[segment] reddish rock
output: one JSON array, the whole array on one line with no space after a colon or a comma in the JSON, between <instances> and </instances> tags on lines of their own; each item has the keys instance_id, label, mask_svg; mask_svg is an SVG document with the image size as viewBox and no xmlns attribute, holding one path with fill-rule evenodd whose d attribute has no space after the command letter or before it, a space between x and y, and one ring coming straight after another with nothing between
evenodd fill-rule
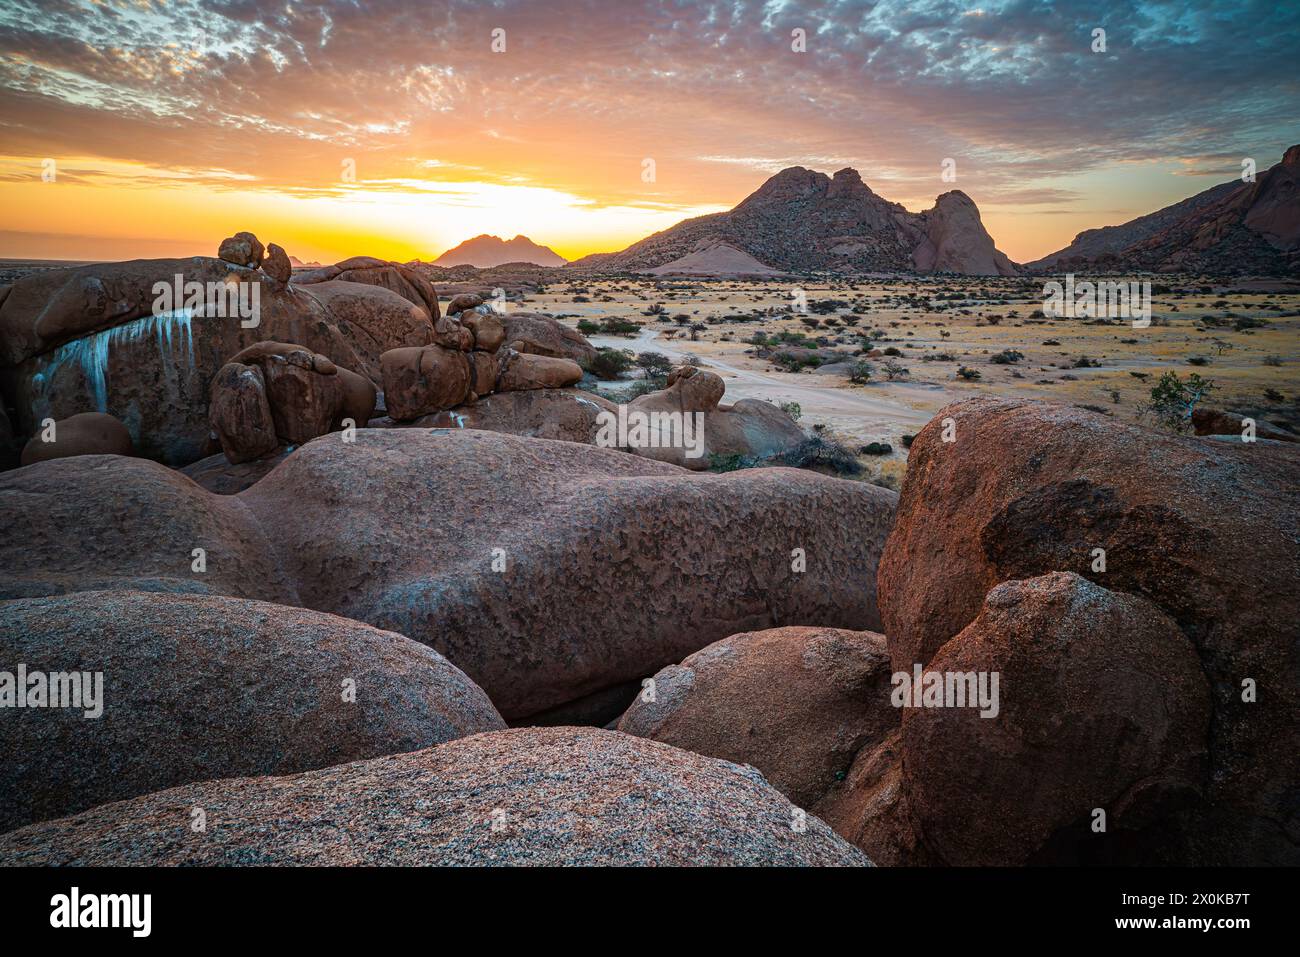
<instances>
[{"instance_id":1,"label":"reddish rock","mask_svg":"<svg viewBox=\"0 0 1300 957\"><path fill-rule=\"evenodd\" d=\"M338 420L344 403L344 387L335 366L326 359L301 348L289 348L282 351L264 352L257 360L263 369L268 399L277 434L282 444L298 445L331 431ZM242 353L231 361L238 362L247 354Z\"/></svg>"},{"instance_id":2,"label":"reddish rock","mask_svg":"<svg viewBox=\"0 0 1300 957\"><path fill-rule=\"evenodd\" d=\"M212 427L232 464L262 457L279 445L296 445L339 428L348 420L362 428L373 415L377 393L370 381L335 364L328 358L293 344L267 341L240 351L216 376L209 405Z\"/></svg>"},{"instance_id":3,"label":"reddish rock","mask_svg":"<svg viewBox=\"0 0 1300 957\"><path fill-rule=\"evenodd\" d=\"M657 413L699 414L700 418L692 418L696 431L692 449L684 440L684 419L681 427L672 420L651 434L651 442L628 449L636 454L696 470L707 470L717 457L737 457L755 463L792 452L807 440L804 432L788 414L772 403L753 399L741 400L732 405L719 405L726 388L723 380L714 372L683 365L670 373L664 390L639 396L628 404L628 412L647 416L645 421L653 423Z\"/></svg>"},{"instance_id":4,"label":"reddish rock","mask_svg":"<svg viewBox=\"0 0 1300 957\"><path fill-rule=\"evenodd\" d=\"M464 311L473 309L483 304L483 298L477 294L463 293L452 298L448 304L446 311L448 315L455 315Z\"/></svg>"},{"instance_id":5,"label":"reddish rock","mask_svg":"<svg viewBox=\"0 0 1300 957\"><path fill-rule=\"evenodd\" d=\"M810 627L788 627L729 636L658 672L620 719L618 730L694 752L754 766L775 787L802 808L811 808L843 774L860 750L873 747L898 725L900 714L890 705L890 671L884 636L874 633Z\"/></svg>"},{"instance_id":6,"label":"reddish rock","mask_svg":"<svg viewBox=\"0 0 1300 957\"><path fill-rule=\"evenodd\" d=\"M40 421L95 410L114 415L126 424L138 454L173 464L184 464L210 454L208 394L213 377L231 356L262 340L294 342L374 382L380 381L379 355L390 348L427 345L433 339L433 325L426 310L387 289L353 282L325 281L308 285L281 284L262 272L215 259L199 257L173 260L143 260L40 271L18 280L0 305L0 391L14 411L14 432L25 439L37 433ZM239 316L190 318L183 309L154 315L156 282L173 284L177 275L187 282L230 285L252 306L256 287L257 319L247 327Z\"/></svg>"},{"instance_id":7,"label":"reddish rock","mask_svg":"<svg viewBox=\"0 0 1300 957\"><path fill-rule=\"evenodd\" d=\"M398 425L486 430L520 436L593 444L599 429L598 414L603 411L616 412L617 407L599 395L573 389L544 389L522 392L504 392L481 396L475 404L456 408L433 415L423 416L408 423L395 423L390 420L376 420L386 427ZM471 357L477 362L484 353L472 353Z\"/></svg>"},{"instance_id":8,"label":"reddish rock","mask_svg":"<svg viewBox=\"0 0 1300 957\"><path fill-rule=\"evenodd\" d=\"M561 388L573 385L582 378L582 368L572 360L531 354L512 352L499 355L499 371L496 384L497 391L517 391Z\"/></svg>"},{"instance_id":9,"label":"reddish rock","mask_svg":"<svg viewBox=\"0 0 1300 957\"><path fill-rule=\"evenodd\" d=\"M252 775L286 774L425 747L505 726L483 691L430 647L344 618L274 604L210 596L113 591L14 601L0 606L0 652L8 669L22 661L29 676L36 672L101 674L94 718L83 707L12 710L0 724L0 750L26 759L0 762L0 831L196 781Z\"/></svg>"},{"instance_id":10,"label":"reddish rock","mask_svg":"<svg viewBox=\"0 0 1300 957\"><path fill-rule=\"evenodd\" d=\"M262 270L274 279L286 284L292 276L292 267L289 257L283 248L273 243L267 247L267 256L261 265Z\"/></svg>"},{"instance_id":11,"label":"reddish rock","mask_svg":"<svg viewBox=\"0 0 1300 957\"><path fill-rule=\"evenodd\" d=\"M236 464L255 460L273 451L280 445L266 392L266 384L260 366L228 363L218 371L213 381L209 409L210 420L226 459Z\"/></svg>"},{"instance_id":12,"label":"reddish rock","mask_svg":"<svg viewBox=\"0 0 1300 957\"><path fill-rule=\"evenodd\" d=\"M1173 436L1123 424L1076 408L1029 401L982 398L947 406L920 432L911 446L907 478L878 577L882 616L896 670L924 662L975 618L990 588L1002 581L1030 578L1056 570L1081 573L1112 591L1147 596L1191 638L1211 685L1214 708L1210 746L1214 764L1207 816L1194 838L1196 861L1256 863L1296 860L1295 845L1286 834L1297 825L1284 782L1300 777L1300 760L1282 729L1300 722L1300 676L1296 652L1300 564L1293 519L1300 510L1300 448L1288 443L1242 443ZM1243 702L1243 681L1257 685L1257 701ZM1099 547L1105 551L1105 572L1092 571ZM947 418L956 442L942 442Z\"/></svg>"},{"instance_id":13,"label":"reddish rock","mask_svg":"<svg viewBox=\"0 0 1300 957\"><path fill-rule=\"evenodd\" d=\"M471 380L470 390L478 396L484 396L494 391L499 373L499 365L494 355L487 352L476 351L468 354Z\"/></svg>"},{"instance_id":14,"label":"reddish rock","mask_svg":"<svg viewBox=\"0 0 1300 957\"><path fill-rule=\"evenodd\" d=\"M284 446L257 459L233 464L224 453L217 453L177 470L206 490L219 495L233 495L250 487L270 472L293 451Z\"/></svg>"},{"instance_id":15,"label":"reddish rock","mask_svg":"<svg viewBox=\"0 0 1300 957\"><path fill-rule=\"evenodd\" d=\"M238 232L234 236L223 240L219 246L218 258L230 263L251 268L256 268L260 266L263 260L265 250L262 244L253 233L245 232Z\"/></svg>"},{"instance_id":16,"label":"reddish rock","mask_svg":"<svg viewBox=\"0 0 1300 957\"><path fill-rule=\"evenodd\" d=\"M496 352L504 342L505 336L505 329L499 317L494 314L483 314L476 312L462 314L460 318L464 327L470 330L474 338L474 348L485 352L492 353Z\"/></svg>"},{"instance_id":17,"label":"reddish rock","mask_svg":"<svg viewBox=\"0 0 1300 957\"><path fill-rule=\"evenodd\" d=\"M839 834L861 849L879 866L917 866L937 863L925 846L919 828L912 814L902 774L901 728L894 728L877 746L861 749L843 781L835 784L811 810Z\"/></svg>"},{"instance_id":18,"label":"reddish rock","mask_svg":"<svg viewBox=\"0 0 1300 957\"><path fill-rule=\"evenodd\" d=\"M1245 434L1245 417L1239 414L1217 409L1198 407L1192 413L1191 421L1196 435L1200 436L1215 435L1231 436L1239 438ZM1272 425L1264 421L1256 420L1254 426L1254 438L1290 442L1300 442L1300 436Z\"/></svg>"},{"instance_id":19,"label":"reddish rock","mask_svg":"<svg viewBox=\"0 0 1300 957\"><path fill-rule=\"evenodd\" d=\"M581 333L548 316L534 313L512 312L500 316L505 329L504 342L517 352L570 359L582 365L588 363L596 357L596 350Z\"/></svg>"},{"instance_id":20,"label":"reddish rock","mask_svg":"<svg viewBox=\"0 0 1300 957\"><path fill-rule=\"evenodd\" d=\"M0 474L0 524L11 531L0 540L0 598L108 588L193 591L261 599L340 614L431 644L482 686L504 716L517 720L648 675L711 642L741 632L812 621L857 630L879 628L874 597L875 565L893 515L894 493L794 469L754 469L722 474L696 474L613 450L471 430L360 429L353 444L326 437L307 443L249 489L236 496L211 495L180 474L145 460L105 456L58 460ZM192 571L192 549L206 550L206 572ZM800 548L807 570L793 569Z\"/></svg>"},{"instance_id":21,"label":"reddish rock","mask_svg":"<svg viewBox=\"0 0 1300 957\"><path fill-rule=\"evenodd\" d=\"M0 865L345 865L828 866L870 866L869 860L813 816L802 814L752 770L610 731L573 728L524 728L477 735L418 751L279 778L240 778L192 785L109 805L0 836ZM203 834L187 828L192 807L204 807L209 825Z\"/></svg>"},{"instance_id":22,"label":"reddish rock","mask_svg":"<svg viewBox=\"0 0 1300 957\"><path fill-rule=\"evenodd\" d=\"M45 441L46 429L41 425L41 432L28 441L22 450L20 462L24 466L51 459L85 455L114 455L131 456L135 452L130 434L125 425L113 416L87 411L53 423L52 441Z\"/></svg>"},{"instance_id":23,"label":"reddish rock","mask_svg":"<svg viewBox=\"0 0 1300 957\"><path fill-rule=\"evenodd\" d=\"M309 286L322 282L340 281L381 287L389 290L420 308L429 319L435 321L440 318L437 292L431 283L417 271L405 265L360 255L333 265L293 273L291 281L296 285Z\"/></svg>"},{"instance_id":24,"label":"reddish rock","mask_svg":"<svg viewBox=\"0 0 1300 957\"><path fill-rule=\"evenodd\" d=\"M466 353L436 345L420 348L404 348L389 351L380 358L386 407L390 417L396 420L407 420L453 407L465 401L470 391L471 371Z\"/></svg>"},{"instance_id":25,"label":"reddish rock","mask_svg":"<svg viewBox=\"0 0 1300 957\"><path fill-rule=\"evenodd\" d=\"M1005 582L989 592L980 615L931 659L927 670L942 675L999 675L994 717L986 717L979 707L904 707L903 712L903 774L912 808L929 848L943 862L959 865L1016 865L1028 863L1082 863L1114 853L1105 843L1132 843L1144 851L1131 863L1178 862L1188 854L1179 837L1165 833L1173 820L1190 830L1208 780L1209 689L1193 646L1172 621L1147 599L1104 589L1072 573L1055 572L1032 580ZM1105 833L1093 831L1096 808L1105 812ZM1148 847L1142 828L1161 828Z\"/></svg>"}]
</instances>

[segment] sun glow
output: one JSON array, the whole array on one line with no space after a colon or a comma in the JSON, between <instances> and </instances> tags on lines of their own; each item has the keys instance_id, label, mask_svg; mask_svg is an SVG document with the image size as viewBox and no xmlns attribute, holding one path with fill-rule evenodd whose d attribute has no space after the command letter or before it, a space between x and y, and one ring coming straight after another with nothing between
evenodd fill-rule
<instances>
[{"instance_id":1,"label":"sun glow","mask_svg":"<svg viewBox=\"0 0 1300 957\"><path fill-rule=\"evenodd\" d=\"M361 254L402 261L431 260L464 240L480 234L526 235L570 260L593 252L616 250L682 219L727 208L719 205L630 204L519 182L491 182L486 179L399 177L307 186L273 186L222 169L184 170L74 158L60 160L51 181L43 180L41 158L1 157L0 204L6 211L0 249L2 257L120 259L147 256L213 255L219 238L244 229L277 243L303 261L331 262ZM105 223L112 226L112 235L103 235Z\"/></svg>"}]
</instances>

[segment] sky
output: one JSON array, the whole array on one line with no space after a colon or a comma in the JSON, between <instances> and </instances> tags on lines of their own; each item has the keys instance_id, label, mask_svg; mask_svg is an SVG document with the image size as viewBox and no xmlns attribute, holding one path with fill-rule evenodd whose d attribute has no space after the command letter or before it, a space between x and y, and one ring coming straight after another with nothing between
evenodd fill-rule
<instances>
[{"instance_id":1,"label":"sky","mask_svg":"<svg viewBox=\"0 0 1300 957\"><path fill-rule=\"evenodd\" d=\"M782 167L855 168L877 193L917 211L954 187L972 196L999 248L1022 263L1064 246L1082 229L1119 223L1239 176L1245 157L1264 170L1300 139L1300 3L1249 0L1173 3L942 0L624 3L619 0L274 2L270 0L0 0L0 257L80 260L214 254L221 238L246 229L304 261L334 262L352 255L429 260L472 235L525 235L568 258L617 249L685 218L731 208Z\"/></svg>"}]
</instances>

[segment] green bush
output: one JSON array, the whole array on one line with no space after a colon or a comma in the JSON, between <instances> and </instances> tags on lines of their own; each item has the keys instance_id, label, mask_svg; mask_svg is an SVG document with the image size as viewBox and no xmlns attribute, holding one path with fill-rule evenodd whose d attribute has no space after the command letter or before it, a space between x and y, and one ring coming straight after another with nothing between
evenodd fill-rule
<instances>
[{"instance_id":1,"label":"green bush","mask_svg":"<svg viewBox=\"0 0 1300 957\"><path fill-rule=\"evenodd\" d=\"M1191 373L1185 381L1171 370L1164 373L1150 392L1150 405L1145 411L1151 412L1163 425L1176 431L1184 431L1190 421L1194 409L1215 387L1213 381L1204 379L1197 373Z\"/></svg>"},{"instance_id":2,"label":"green bush","mask_svg":"<svg viewBox=\"0 0 1300 957\"><path fill-rule=\"evenodd\" d=\"M871 364L865 361L859 360L852 365L849 372L849 378L852 383L859 384L863 384L869 381L874 370Z\"/></svg>"},{"instance_id":3,"label":"green bush","mask_svg":"<svg viewBox=\"0 0 1300 957\"><path fill-rule=\"evenodd\" d=\"M589 361L586 367L591 374L603 380L615 380L632 367L634 358L630 350L607 348L603 347L598 349L595 357Z\"/></svg>"}]
</instances>

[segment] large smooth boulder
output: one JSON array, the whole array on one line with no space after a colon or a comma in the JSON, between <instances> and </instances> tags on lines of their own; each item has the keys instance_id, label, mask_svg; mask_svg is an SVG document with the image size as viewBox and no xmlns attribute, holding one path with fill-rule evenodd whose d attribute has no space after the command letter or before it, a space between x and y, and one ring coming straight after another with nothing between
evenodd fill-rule
<instances>
[{"instance_id":1,"label":"large smooth boulder","mask_svg":"<svg viewBox=\"0 0 1300 957\"><path fill-rule=\"evenodd\" d=\"M504 342L518 352L569 359L584 365L595 358L596 350L581 333L557 320L543 314L522 312L512 312L500 316L505 331Z\"/></svg>"},{"instance_id":2,"label":"large smooth boulder","mask_svg":"<svg viewBox=\"0 0 1300 957\"><path fill-rule=\"evenodd\" d=\"M1291 731L1300 723L1300 591L1300 551L1295 534L1295 515L1300 512L1300 448L1290 443L1239 443L1170 435L1120 423L1073 407L1021 400L982 398L949 405L913 441L895 528L887 543L878 578L883 623L896 671L923 664L976 617L989 590L1001 582L1073 570L1110 590L1146 596L1190 638L1210 683L1213 706L1209 748L1213 764L1207 811L1189 854L1198 862L1296 862L1297 810L1286 783L1300 778L1300 760Z\"/></svg>"},{"instance_id":3,"label":"large smooth boulder","mask_svg":"<svg viewBox=\"0 0 1300 957\"><path fill-rule=\"evenodd\" d=\"M9 757L0 764L0 831L196 781L246 775L286 774L425 747L505 726L483 691L434 650L404 637L340 617L268 603L210 596L113 591L0 602L0 656L9 672L21 661L28 674L78 674L91 687L90 675L100 674L96 716L88 717L85 706L8 709L0 726L0 749Z\"/></svg>"},{"instance_id":4,"label":"large smooth boulder","mask_svg":"<svg viewBox=\"0 0 1300 957\"><path fill-rule=\"evenodd\" d=\"M562 388L574 385L582 378L582 369L574 360L517 352L513 351L498 355L499 368L495 390L503 392Z\"/></svg>"},{"instance_id":5,"label":"large smooth boulder","mask_svg":"<svg viewBox=\"0 0 1300 957\"><path fill-rule=\"evenodd\" d=\"M483 687L506 718L518 719L647 675L713 641L744 631L808 622L860 630L880 627L874 599L875 565L892 520L894 492L793 469L755 469L722 474L697 474L616 451L479 430L359 429L352 444L327 436L306 443L257 484L235 496L210 495L179 474L144 460L96 456L59 460L0 474L0 521L12 532L0 541L0 595L14 597L112 586L204 592L276 601L341 614L430 643ZM191 550L206 549L206 572L191 571Z\"/></svg>"},{"instance_id":6,"label":"large smooth boulder","mask_svg":"<svg viewBox=\"0 0 1300 957\"><path fill-rule=\"evenodd\" d=\"M383 353L381 364L386 408L390 417L396 420L409 420L459 405L467 399L471 390L471 369L467 353L437 345L431 345L420 348L402 348Z\"/></svg>"},{"instance_id":7,"label":"large smooth boulder","mask_svg":"<svg viewBox=\"0 0 1300 957\"><path fill-rule=\"evenodd\" d=\"M775 787L801 807L810 808L846 773L860 749L875 746L898 725L900 714L890 704L890 670L884 636L874 633L810 627L788 627L734 635L712 644L655 674L619 721L618 730L699 753L755 766Z\"/></svg>"},{"instance_id":8,"label":"large smooth boulder","mask_svg":"<svg viewBox=\"0 0 1300 957\"><path fill-rule=\"evenodd\" d=\"M338 281L378 286L389 290L421 308L432 321L440 318L437 292L431 283L415 269L402 264L365 256L359 256L331 265L293 273L290 281L296 285L307 286L325 282Z\"/></svg>"},{"instance_id":9,"label":"large smooth boulder","mask_svg":"<svg viewBox=\"0 0 1300 957\"><path fill-rule=\"evenodd\" d=\"M40 433L29 440L22 450L20 461L23 466L56 458L83 455L106 454L130 456L134 451L129 430L117 419L107 414L90 412L77 414L53 423L50 441L46 441L46 430L42 427Z\"/></svg>"},{"instance_id":10,"label":"large smooth boulder","mask_svg":"<svg viewBox=\"0 0 1300 957\"><path fill-rule=\"evenodd\" d=\"M390 348L432 343L435 329L428 310L381 286L334 280L307 285L281 283L260 271L214 258L196 257L188 259L143 260L40 271L19 279L0 303L0 392L14 411L14 433L25 438L36 434L41 420L95 411L113 415L126 425L138 454L179 466L209 454L208 396L212 379L230 357L261 340L295 343L377 383L380 379L379 356ZM196 282L232 292L223 299L225 315L196 316L182 299L170 303L153 289L160 282L174 289L177 275L186 283ZM256 316L242 318L242 306L256 303Z\"/></svg>"},{"instance_id":11,"label":"large smooth boulder","mask_svg":"<svg viewBox=\"0 0 1300 957\"><path fill-rule=\"evenodd\" d=\"M471 331L474 337L474 348L482 352L495 353L505 341L505 327L498 315L490 311L486 312L475 310L459 314L459 319L462 325Z\"/></svg>"},{"instance_id":12,"label":"large smooth boulder","mask_svg":"<svg viewBox=\"0 0 1300 957\"><path fill-rule=\"evenodd\" d=\"M0 835L0 865L343 865L828 866L870 866L870 860L814 817L798 811L753 770L614 732L573 728L528 728L477 735L424 750L285 777L240 778L185 786ZM188 825L195 807L205 809L207 829L197 834Z\"/></svg>"},{"instance_id":13,"label":"large smooth boulder","mask_svg":"<svg viewBox=\"0 0 1300 957\"><path fill-rule=\"evenodd\" d=\"M636 454L696 470L708 469L718 458L738 457L751 463L768 460L793 451L806 441L806 435L790 415L772 403L753 399L741 400L730 406L719 405L725 391L725 383L716 373L687 365L674 369L667 379L665 389L637 397L628 404L629 420L633 412L649 423L666 423L656 428L652 424L650 441L628 449ZM691 421L698 426L698 446L690 449L683 440L685 420L664 418L664 413L694 416Z\"/></svg>"},{"instance_id":14,"label":"large smooth boulder","mask_svg":"<svg viewBox=\"0 0 1300 957\"><path fill-rule=\"evenodd\" d=\"M1187 859L1180 835L1191 830L1208 780L1209 689L1194 647L1176 625L1148 599L1100 587L1073 573L1057 572L1036 578L1002 583L989 592L979 616L932 658L926 670L942 676L998 675L995 715L985 714L978 705L903 707L903 774L911 807L929 850L946 863L960 865L1016 865L1028 863L1083 863L1131 853L1127 863L1172 863ZM1105 813L1105 831L1094 830L1097 809Z\"/></svg>"}]
</instances>

